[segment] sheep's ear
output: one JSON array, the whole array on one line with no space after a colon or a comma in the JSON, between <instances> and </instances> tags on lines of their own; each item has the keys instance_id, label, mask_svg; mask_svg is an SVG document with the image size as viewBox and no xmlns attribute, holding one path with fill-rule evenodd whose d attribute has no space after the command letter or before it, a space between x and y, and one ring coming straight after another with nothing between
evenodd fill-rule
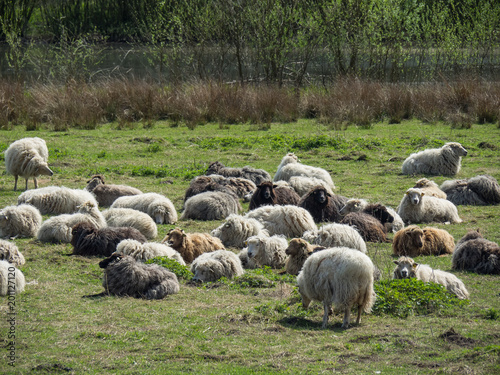
<instances>
[{"instance_id":1,"label":"sheep's ear","mask_svg":"<svg viewBox=\"0 0 500 375\"><path fill-rule=\"evenodd\" d=\"M272 185L273 189L274 189L278 187L279 186L274 184Z\"/></svg>"},{"instance_id":2,"label":"sheep's ear","mask_svg":"<svg viewBox=\"0 0 500 375\"><path fill-rule=\"evenodd\" d=\"M414 263L412 266L414 268L416 268L420 265L418 263Z\"/></svg>"},{"instance_id":3,"label":"sheep's ear","mask_svg":"<svg viewBox=\"0 0 500 375\"><path fill-rule=\"evenodd\" d=\"M408 195L409 195L409 192L407 190L405 194Z\"/></svg>"},{"instance_id":4,"label":"sheep's ear","mask_svg":"<svg viewBox=\"0 0 500 375\"><path fill-rule=\"evenodd\" d=\"M395 260L393 262L394 264L399 265L399 261Z\"/></svg>"},{"instance_id":5,"label":"sheep's ear","mask_svg":"<svg viewBox=\"0 0 500 375\"><path fill-rule=\"evenodd\" d=\"M426 195L425 194L422 190L421 195L422 196Z\"/></svg>"}]
</instances>

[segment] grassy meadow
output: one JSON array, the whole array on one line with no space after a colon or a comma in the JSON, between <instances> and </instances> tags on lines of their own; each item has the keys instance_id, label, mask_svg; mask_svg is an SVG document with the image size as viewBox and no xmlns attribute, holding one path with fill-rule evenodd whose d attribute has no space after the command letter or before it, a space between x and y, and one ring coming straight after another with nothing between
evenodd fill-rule
<instances>
[{"instance_id":1,"label":"grassy meadow","mask_svg":"<svg viewBox=\"0 0 500 375\"><path fill-rule=\"evenodd\" d=\"M302 309L294 280L270 271L248 271L252 275L272 280L258 287L222 282L201 286L182 279L180 293L158 301L102 296L100 259L71 256L72 248L70 244L42 244L33 239L14 239L27 261L22 268L28 284L24 293L16 296L16 361L14 367L8 366L7 335L7 298L0 299L0 337L1 343L0 367L4 373L143 374L147 373L246 374L308 374L331 373L361 374L491 374L500 372L500 277L462 272L455 273L465 284L471 296L469 304L440 309L428 315L411 314L404 319L385 314L362 315L361 325L341 330L342 312L331 316L327 330L321 330L323 310L319 303L313 303L308 311ZM37 136L45 139L49 148L49 164L55 176L39 178L39 186L59 185L74 188L84 188L91 174L102 173L108 183L132 185L146 192L158 192L170 198L180 213L184 194L191 178L204 173L210 162L218 160L228 166L264 168L272 175L286 152L295 152L303 163L322 167L329 171L337 187L336 193L349 197L358 197L396 207L407 189L423 176L404 176L400 173L402 161L411 153L457 140L470 152L462 161L462 169L456 178L466 178L487 173L500 180L500 130L496 124L474 124L468 128L454 128L440 123L430 124L415 120L394 124L382 123L336 130L313 120L301 120L292 123L261 125L223 125L211 123L191 129L182 124L156 123L105 124L90 130L72 129L57 132L40 127L28 132L23 125L0 131L0 152L17 139ZM499 206L475 207L459 206L460 224L430 224L449 231L457 241L470 229L479 228L487 239L500 243ZM369 255L382 272L382 280L390 279L394 266L390 243L367 243ZM13 192L14 178L5 174L5 164L0 153L0 207L16 204L20 191ZM159 242L172 227L179 226L188 232L209 231L220 225L219 221L200 222L190 220L171 225L159 225ZM451 257L420 257L415 260L446 271L451 271ZM433 180L440 184L448 178L433 175ZM245 213L249 203L243 203Z\"/></svg>"}]
</instances>

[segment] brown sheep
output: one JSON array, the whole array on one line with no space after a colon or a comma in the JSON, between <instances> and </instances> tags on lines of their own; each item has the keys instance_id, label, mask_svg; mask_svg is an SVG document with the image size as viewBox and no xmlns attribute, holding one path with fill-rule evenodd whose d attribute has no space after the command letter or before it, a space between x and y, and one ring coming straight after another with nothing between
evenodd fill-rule
<instances>
[{"instance_id":1,"label":"brown sheep","mask_svg":"<svg viewBox=\"0 0 500 375\"><path fill-rule=\"evenodd\" d=\"M470 231L457 243L452 260L452 269L457 270L465 270L481 274L500 274L500 248L498 244L486 239L477 231Z\"/></svg>"},{"instance_id":2,"label":"brown sheep","mask_svg":"<svg viewBox=\"0 0 500 375\"><path fill-rule=\"evenodd\" d=\"M292 189L287 187L281 186L280 187L270 181L265 181L257 186L257 190L253 194L249 206L249 211L264 205L297 205L301 197Z\"/></svg>"},{"instance_id":3,"label":"brown sheep","mask_svg":"<svg viewBox=\"0 0 500 375\"><path fill-rule=\"evenodd\" d=\"M214 181L211 177L207 176L199 176L191 180L190 184L185 193L184 202L189 198L193 196L204 192L211 191L221 191L231 195L235 195L236 196L234 191L230 188L218 182Z\"/></svg>"},{"instance_id":4,"label":"brown sheep","mask_svg":"<svg viewBox=\"0 0 500 375\"><path fill-rule=\"evenodd\" d=\"M343 219L340 213L341 208L344 207L348 199L345 197L328 192L323 186L319 185L312 189L301 198L298 204L298 206L308 210L316 223L325 222L339 222Z\"/></svg>"},{"instance_id":5,"label":"brown sheep","mask_svg":"<svg viewBox=\"0 0 500 375\"><path fill-rule=\"evenodd\" d=\"M392 242L387 237L387 230L383 224L377 219L371 215L363 212L351 212L345 216L340 222L340 224L346 224L351 226L355 228L360 234L364 241L369 242Z\"/></svg>"},{"instance_id":6,"label":"brown sheep","mask_svg":"<svg viewBox=\"0 0 500 375\"><path fill-rule=\"evenodd\" d=\"M425 192L425 194L439 198L443 199L447 199L447 194L442 190L439 187L435 182L426 178L420 178L415 184L414 188L418 188Z\"/></svg>"},{"instance_id":7,"label":"brown sheep","mask_svg":"<svg viewBox=\"0 0 500 375\"><path fill-rule=\"evenodd\" d=\"M180 253L186 263L190 263L200 255L203 253L223 249L221 250L226 250L219 238L211 236L210 234L204 233L186 233L178 227L170 230L162 242L170 246Z\"/></svg>"},{"instance_id":8,"label":"brown sheep","mask_svg":"<svg viewBox=\"0 0 500 375\"><path fill-rule=\"evenodd\" d=\"M105 184L104 177L99 174L97 175L93 175L89 181L87 181L87 185L85 189L90 192L95 196L99 206L111 206L116 199L123 196L128 196L142 194L141 190L125 185L119 185Z\"/></svg>"},{"instance_id":9,"label":"brown sheep","mask_svg":"<svg viewBox=\"0 0 500 375\"><path fill-rule=\"evenodd\" d=\"M299 238L295 238L290 241L285 253L289 256L287 260L285 265L286 273L294 275L298 275L304 263L309 256L313 252L325 249L325 247L312 245L303 239Z\"/></svg>"},{"instance_id":10,"label":"brown sheep","mask_svg":"<svg viewBox=\"0 0 500 375\"><path fill-rule=\"evenodd\" d=\"M415 225L411 225L402 229L395 234L392 246L394 255L413 257L425 255L445 255L453 253L455 244L454 239L446 230L430 227L426 227L422 229Z\"/></svg>"}]
</instances>

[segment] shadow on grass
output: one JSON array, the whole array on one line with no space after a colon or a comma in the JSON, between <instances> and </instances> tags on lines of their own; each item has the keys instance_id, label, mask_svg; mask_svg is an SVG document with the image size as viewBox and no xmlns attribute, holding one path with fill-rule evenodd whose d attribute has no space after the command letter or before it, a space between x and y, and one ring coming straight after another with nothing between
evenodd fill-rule
<instances>
[{"instance_id":1,"label":"shadow on grass","mask_svg":"<svg viewBox=\"0 0 500 375\"><path fill-rule=\"evenodd\" d=\"M98 299L103 297L107 297L110 295L106 294L108 293L102 292L97 294L85 295L81 297L83 298L94 299Z\"/></svg>"},{"instance_id":2,"label":"shadow on grass","mask_svg":"<svg viewBox=\"0 0 500 375\"><path fill-rule=\"evenodd\" d=\"M300 317L286 317L277 321L284 326L289 328L302 330L303 329L307 329L322 330L322 321L314 321ZM342 326L342 322L333 323L329 322L326 329L327 330L338 332L342 332L346 330ZM349 327L355 327L355 325Z\"/></svg>"}]
</instances>

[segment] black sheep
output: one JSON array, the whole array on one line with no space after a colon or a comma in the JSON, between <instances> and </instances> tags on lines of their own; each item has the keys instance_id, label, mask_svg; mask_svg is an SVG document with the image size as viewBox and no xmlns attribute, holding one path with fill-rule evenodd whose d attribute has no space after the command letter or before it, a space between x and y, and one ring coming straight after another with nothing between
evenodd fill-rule
<instances>
[{"instance_id":1,"label":"black sheep","mask_svg":"<svg viewBox=\"0 0 500 375\"><path fill-rule=\"evenodd\" d=\"M257 190L253 194L249 206L249 211L264 205L297 205L301 197L292 189L287 187L274 185L271 181L265 181L257 186Z\"/></svg>"},{"instance_id":2,"label":"black sheep","mask_svg":"<svg viewBox=\"0 0 500 375\"><path fill-rule=\"evenodd\" d=\"M340 215L340 210L346 203L348 199L346 197L329 193L323 186L319 185L313 188L300 199L298 205L310 212L313 218L316 223L325 222L340 222L342 219L342 215Z\"/></svg>"},{"instance_id":3,"label":"black sheep","mask_svg":"<svg viewBox=\"0 0 500 375\"><path fill-rule=\"evenodd\" d=\"M371 215L364 212L352 212L344 216L340 223L349 225L355 228L360 234L364 241L369 242L392 242L387 239L387 231L384 225L376 218Z\"/></svg>"}]
</instances>

